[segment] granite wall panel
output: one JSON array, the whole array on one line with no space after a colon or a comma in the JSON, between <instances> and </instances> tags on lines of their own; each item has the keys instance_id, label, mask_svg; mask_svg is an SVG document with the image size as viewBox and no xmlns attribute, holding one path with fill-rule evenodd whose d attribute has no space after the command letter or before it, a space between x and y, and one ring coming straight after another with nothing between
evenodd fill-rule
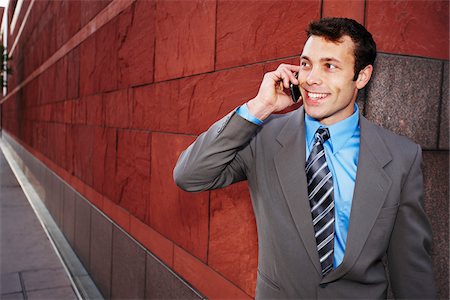
<instances>
[{"instance_id":1,"label":"granite wall panel","mask_svg":"<svg viewBox=\"0 0 450 300\"><path fill-rule=\"evenodd\" d=\"M89 203L78 194L75 194L74 198L75 206L75 212L74 235L74 250L77 254L81 261L87 271L89 271L90 262L91 224L91 208Z\"/></svg>"},{"instance_id":2,"label":"granite wall panel","mask_svg":"<svg viewBox=\"0 0 450 300\"><path fill-rule=\"evenodd\" d=\"M91 221L90 244L90 260L89 258L90 265L89 267L91 276L96 283L98 288L106 299L110 299L111 295L111 278L112 254L113 224L103 215L95 209L91 209Z\"/></svg>"},{"instance_id":3,"label":"granite wall panel","mask_svg":"<svg viewBox=\"0 0 450 300\"><path fill-rule=\"evenodd\" d=\"M169 269L158 261L156 258L149 254L146 254L146 276L145 299L202 299L202 297L184 283L181 278L176 275Z\"/></svg>"},{"instance_id":4,"label":"granite wall panel","mask_svg":"<svg viewBox=\"0 0 450 300\"><path fill-rule=\"evenodd\" d=\"M442 82L440 114L439 141L439 149L449 150L449 102L450 95L449 92L449 64L446 60L443 65L443 76Z\"/></svg>"},{"instance_id":5,"label":"granite wall panel","mask_svg":"<svg viewBox=\"0 0 450 300\"><path fill-rule=\"evenodd\" d=\"M211 71L214 69L216 1L169 1L157 0L155 55L155 81L159 81Z\"/></svg>"},{"instance_id":6,"label":"granite wall panel","mask_svg":"<svg viewBox=\"0 0 450 300\"><path fill-rule=\"evenodd\" d=\"M441 79L442 70L440 61L429 59L382 54L377 57L373 78L368 89L365 111L366 117L381 126L399 134L407 136L426 149L435 149L437 145L437 140Z\"/></svg>"},{"instance_id":7,"label":"granite wall panel","mask_svg":"<svg viewBox=\"0 0 450 300\"><path fill-rule=\"evenodd\" d=\"M71 246L74 247L75 243L75 194L72 188L66 185L63 188L63 223L62 230L65 237Z\"/></svg>"},{"instance_id":8,"label":"granite wall panel","mask_svg":"<svg viewBox=\"0 0 450 300\"><path fill-rule=\"evenodd\" d=\"M440 299L449 299L449 254L449 185L449 155L448 151L424 151L423 156L424 196L424 206L432 227L433 235L433 239L432 258L436 281Z\"/></svg>"},{"instance_id":9,"label":"granite wall panel","mask_svg":"<svg viewBox=\"0 0 450 300\"><path fill-rule=\"evenodd\" d=\"M114 226L113 231L112 269L111 294L111 298L116 299L143 299L145 292L145 252L140 246L136 244L121 230Z\"/></svg>"}]
</instances>

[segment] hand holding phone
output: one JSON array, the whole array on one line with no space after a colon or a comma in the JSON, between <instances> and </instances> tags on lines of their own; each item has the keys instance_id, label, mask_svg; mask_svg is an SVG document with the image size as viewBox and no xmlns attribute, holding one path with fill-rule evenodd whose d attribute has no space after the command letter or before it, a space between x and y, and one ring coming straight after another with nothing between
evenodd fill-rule
<instances>
[{"instance_id":1,"label":"hand holding phone","mask_svg":"<svg viewBox=\"0 0 450 300\"><path fill-rule=\"evenodd\" d=\"M297 103L299 100L301 96L300 90L298 85L294 85L293 83L290 83L290 90L292 99L294 103ZM295 75L295 76L298 80L298 71Z\"/></svg>"}]
</instances>

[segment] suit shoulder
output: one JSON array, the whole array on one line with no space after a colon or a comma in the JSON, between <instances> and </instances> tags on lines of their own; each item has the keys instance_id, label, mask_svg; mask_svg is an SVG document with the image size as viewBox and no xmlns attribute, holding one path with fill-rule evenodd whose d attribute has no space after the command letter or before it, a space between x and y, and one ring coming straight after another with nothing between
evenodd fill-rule
<instances>
[{"instance_id":1,"label":"suit shoulder","mask_svg":"<svg viewBox=\"0 0 450 300\"><path fill-rule=\"evenodd\" d=\"M391 153L397 156L408 158L410 159L415 157L420 146L409 138L405 136L395 133L376 124L366 119L367 123L375 130L382 139L387 147L388 147Z\"/></svg>"}]
</instances>

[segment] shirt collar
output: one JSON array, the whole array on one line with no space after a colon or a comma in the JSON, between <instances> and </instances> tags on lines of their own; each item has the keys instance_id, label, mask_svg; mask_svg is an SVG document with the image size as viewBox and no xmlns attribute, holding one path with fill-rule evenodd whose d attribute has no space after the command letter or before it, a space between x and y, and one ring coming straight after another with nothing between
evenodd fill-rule
<instances>
[{"instance_id":1,"label":"shirt collar","mask_svg":"<svg viewBox=\"0 0 450 300\"><path fill-rule=\"evenodd\" d=\"M309 148L313 141L317 129L321 127L329 129L330 135L330 139L326 140L328 141L331 147L333 154L337 153L354 134L359 127L359 111L358 106L354 104L355 111L352 115L345 119L341 121L330 126L326 126L322 124L317 120L309 116L305 113L306 142Z\"/></svg>"}]
</instances>

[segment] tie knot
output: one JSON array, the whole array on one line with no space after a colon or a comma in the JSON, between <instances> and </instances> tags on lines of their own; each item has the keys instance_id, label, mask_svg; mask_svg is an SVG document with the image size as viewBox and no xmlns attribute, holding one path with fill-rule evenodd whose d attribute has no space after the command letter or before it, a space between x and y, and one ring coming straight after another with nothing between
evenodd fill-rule
<instances>
[{"instance_id":1,"label":"tie knot","mask_svg":"<svg viewBox=\"0 0 450 300\"><path fill-rule=\"evenodd\" d=\"M322 144L327 140L331 137L330 136L328 128L319 128L316 132L315 136L316 142L318 141Z\"/></svg>"}]
</instances>

